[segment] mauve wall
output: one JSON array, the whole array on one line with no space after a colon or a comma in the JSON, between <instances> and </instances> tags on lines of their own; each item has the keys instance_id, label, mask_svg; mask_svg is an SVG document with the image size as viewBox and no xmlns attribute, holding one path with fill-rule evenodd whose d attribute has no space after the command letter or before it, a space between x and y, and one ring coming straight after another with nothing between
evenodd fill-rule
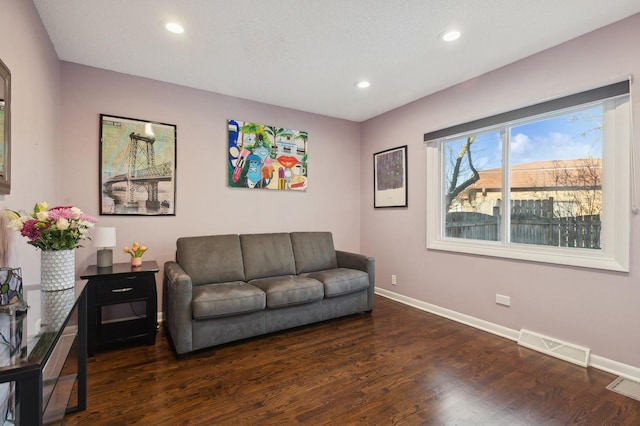
<instances>
[{"instance_id":1,"label":"mauve wall","mask_svg":"<svg viewBox=\"0 0 640 426\"><path fill-rule=\"evenodd\" d=\"M62 151L60 147L60 64L35 8L31 1L3 1L0 10L0 58L10 69L12 76L12 112L11 195L0 195L0 209L31 209L37 201L48 200L51 204L60 202L58 181L59 161ZM40 279L40 253L15 231L1 234L10 240L8 266L22 266L25 285L38 283Z\"/></svg>"},{"instance_id":2,"label":"mauve wall","mask_svg":"<svg viewBox=\"0 0 640 426\"><path fill-rule=\"evenodd\" d=\"M283 232L307 230L324 230L333 232L336 248L358 251L360 235L359 219L360 207L360 136L358 123L306 113L66 62L62 62L62 139L64 143L64 156L60 161L59 174L64 202L80 206L89 214L98 215L99 195L98 170L100 113L168 123L177 125L177 188L176 215L160 217L118 216L101 216L99 225L116 227L118 247L114 251L114 262L128 261L128 256L120 249L136 240L150 247L145 258L157 260L160 265L175 257L175 241L182 236L240 233ZM305 192L284 192L261 190L231 189L226 186L227 172L227 118L307 131L309 135L309 189ZM76 259L78 272L96 261L95 248L87 247L79 250ZM158 277L158 286L161 291L162 272Z\"/></svg>"},{"instance_id":3,"label":"mauve wall","mask_svg":"<svg viewBox=\"0 0 640 426\"><path fill-rule=\"evenodd\" d=\"M423 133L539 101L544 98L579 91L632 74L640 75L640 14L636 16L383 115L361 125L67 63L59 63L33 5L28 1L3 2L0 18L0 58L11 68L13 79L12 195L0 195L0 208L29 209L37 200L78 205L91 214L98 214L98 114L105 113L178 124L177 216L173 217L100 217L101 226L117 226L119 247L136 238L152 247L148 256L161 263L172 258L175 239L181 235L326 229L333 231L337 248L366 252L376 257L378 287L514 329L526 328L593 348L595 354L640 368L640 283L638 270L638 216L632 216L631 273L625 274L429 251L425 247L425 152L422 142ZM309 131L310 185L307 193L286 194L232 190L225 187L226 118L235 118ZM402 144L409 144L409 209L372 209L372 153ZM12 231L9 265L23 267L26 285L39 282L39 253ZM95 261L95 249L88 247L78 250L77 270ZM639 129L640 114L637 85L632 88L635 125ZM511 308L495 305L495 292L512 296ZM398 286L390 285L390 274L398 275ZM123 253L115 252L116 261L127 261Z\"/></svg>"},{"instance_id":4,"label":"mauve wall","mask_svg":"<svg viewBox=\"0 0 640 426\"><path fill-rule=\"evenodd\" d=\"M640 233L638 216L632 216L631 272L626 274L426 250L425 222L427 201L425 194L426 186L425 150L422 140L424 133L534 103L543 99L576 92L622 79L631 74L640 75L640 14L625 20L367 121L362 124L361 250L376 257L377 286L393 292L517 330L524 328L591 348L593 354L640 368L640 276L638 256ZM409 208L374 210L372 206L372 154L383 149L408 143ZM632 88L636 148L640 131L640 92L636 83ZM495 293L511 296L512 307L496 306ZM390 274L397 274L398 286L391 286ZM635 158L636 168L640 168L640 162Z\"/></svg>"}]
</instances>

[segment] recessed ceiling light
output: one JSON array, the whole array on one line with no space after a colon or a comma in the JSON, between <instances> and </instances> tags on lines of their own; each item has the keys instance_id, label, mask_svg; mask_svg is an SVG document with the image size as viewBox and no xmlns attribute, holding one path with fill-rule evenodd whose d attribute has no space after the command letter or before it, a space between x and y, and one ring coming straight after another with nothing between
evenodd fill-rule
<instances>
[{"instance_id":1,"label":"recessed ceiling light","mask_svg":"<svg viewBox=\"0 0 640 426\"><path fill-rule=\"evenodd\" d=\"M357 87L362 89L370 87L370 82L368 81L362 80L364 81L359 81L354 84Z\"/></svg>"},{"instance_id":2,"label":"recessed ceiling light","mask_svg":"<svg viewBox=\"0 0 640 426\"><path fill-rule=\"evenodd\" d=\"M444 32L440 35L440 39L444 41L449 42L454 41L460 38L461 34L458 30L453 30Z\"/></svg>"},{"instance_id":3,"label":"recessed ceiling light","mask_svg":"<svg viewBox=\"0 0 640 426\"><path fill-rule=\"evenodd\" d=\"M169 31L176 34L181 34L184 32L184 28L179 24L175 22L169 22L165 24L165 28Z\"/></svg>"}]
</instances>

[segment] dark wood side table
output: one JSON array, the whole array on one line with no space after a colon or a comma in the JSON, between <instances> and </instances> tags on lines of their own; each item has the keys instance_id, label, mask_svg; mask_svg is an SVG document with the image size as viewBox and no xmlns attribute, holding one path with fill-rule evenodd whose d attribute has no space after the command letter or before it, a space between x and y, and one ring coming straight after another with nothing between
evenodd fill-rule
<instances>
[{"instance_id":1,"label":"dark wood side table","mask_svg":"<svg viewBox=\"0 0 640 426\"><path fill-rule=\"evenodd\" d=\"M132 267L130 263L114 263L112 267L99 268L95 265L90 265L80 277L88 280L87 286L88 324L88 340L87 351L89 356L95 355L96 349L133 339L145 338L148 345L155 345L157 325L157 294L155 274L160 270L156 261L144 261L140 267ZM142 301L146 302L146 316L139 318L103 323L102 318L102 306L125 304Z\"/></svg>"}]
</instances>

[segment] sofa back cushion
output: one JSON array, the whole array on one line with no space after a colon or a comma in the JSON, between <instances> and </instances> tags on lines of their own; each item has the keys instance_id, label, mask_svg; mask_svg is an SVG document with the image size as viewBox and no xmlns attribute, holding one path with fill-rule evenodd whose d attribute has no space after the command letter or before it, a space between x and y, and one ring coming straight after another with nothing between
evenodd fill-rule
<instances>
[{"instance_id":1,"label":"sofa back cushion","mask_svg":"<svg viewBox=\"0 0 640 426\"><path fill-rule=\"evenodd\" d=\"M297 274L337 268L337 260L331 232L292 232L290 236L295 259L296 272Z\"/></svg>"},{"instance_id":2,"label":"sofa back cushion","mask_svg":"<svg viewBox=\"0 0 640 426\"><path fill-rule=\"evenodd\" d=\"M241 243L245 277L247 281L254 279L295 274L295 264L290 237L288 233L269 233L265 234L248 234L240 235L240 243Z\"/></svg>"},{"instance_id":3,"label":"sofa back cushion","mask_svg":"<svg viewBox=\"0 0 640 426\"><path fill-rule=\"evenodd\" d=\"M177 240L177 246L176 261L185 271L191 277L193 285L239 281L245 280L240 240L238 235L217 235L213 236L184 237Z\"/></svg>"}]
</instances>

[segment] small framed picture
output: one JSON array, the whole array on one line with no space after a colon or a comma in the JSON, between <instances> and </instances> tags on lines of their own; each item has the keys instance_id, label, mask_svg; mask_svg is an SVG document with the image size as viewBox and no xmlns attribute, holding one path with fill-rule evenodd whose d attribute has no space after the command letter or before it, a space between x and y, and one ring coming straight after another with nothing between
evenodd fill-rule
<instances>
[{"instance_id":1,"label":"small framed picture","mask_svg":"<svg viewBox=\"0 0 640 426\"><path fill-rule=\"evenodd\" d=\"M408 207L407 164L407 145L378 152L374 154L374 208L401 207Z\"/></svg>"},{"instance_id":2,"label":"small framed picture","mask_svg":"<svg viewBox=\"0 0 640 426\"><path fill-rule=\"evenodd\" d=\"M175 215L176 187L175 171L176 167L176 134L177 130L175 125L100 114L100 157L99 161L100 203L100 215L125 215L158 216Z\"/></svg>"}]
</instances>

